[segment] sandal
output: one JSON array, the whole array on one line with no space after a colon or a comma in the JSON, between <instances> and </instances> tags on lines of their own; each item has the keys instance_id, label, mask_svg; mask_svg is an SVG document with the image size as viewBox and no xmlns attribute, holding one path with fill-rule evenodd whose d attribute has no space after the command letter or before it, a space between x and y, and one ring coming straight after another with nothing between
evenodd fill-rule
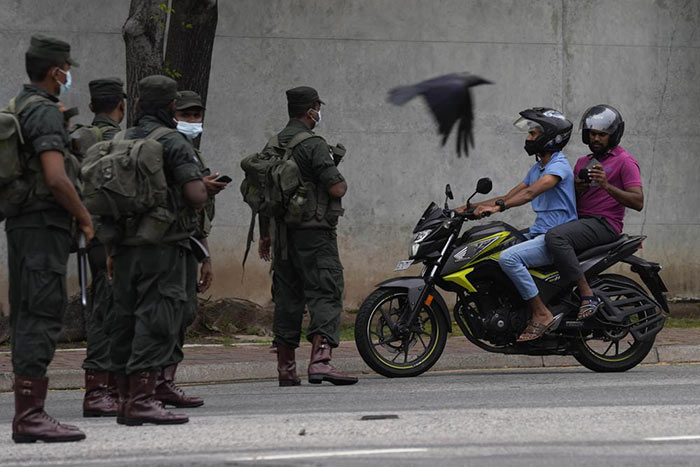
<instances>
[{"instance_id":1,"label":"sandal","mask_svg":"<svg viewBox=\"0 0 700 467\"><path fill-rule=\"evenodd\" d=\"M594 295L592 296L581 296L581 300L588 300L588 303L581 305L577 316L577 320L585 320L595 315L602 305L602 302L599 297Z\"/></svg>"},{"instance_id":2,"label":"sandal","mask_svg":"<svg viewBox=\"0 0 700 467\"><path fill-rule=\"evenodd\" d=\"M530 321L523 332L518 338L516 342L527 342L541 338L544 334L557 328L561 322L564 315L563 312L553 317L546 325L538 322Z\"/></svg>"}]
</instances>

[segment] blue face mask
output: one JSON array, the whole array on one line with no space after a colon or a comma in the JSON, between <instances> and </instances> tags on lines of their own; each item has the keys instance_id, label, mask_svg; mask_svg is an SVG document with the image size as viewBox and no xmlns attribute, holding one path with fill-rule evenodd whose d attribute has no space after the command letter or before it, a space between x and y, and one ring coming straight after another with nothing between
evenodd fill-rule
<instances>
[{"instance_id":1,"label":"blue face mask","mask_svg":"<svg viewBox=\"0 0 700 467\"><path fill-rule=\"evenodd\" d=\"M192 123L184 121L177 121L177 130L186 136L191 139L198 137L203 131L203 127L202 123Z\"/></svg>"},{"instance_id":2,"label":"blue face mask","mask_svg":"<svg viewBox=\"0 0 700 467\"><path fill-rule=\"evenodd\" d=\"M60 87L60 93L63 94L67 92L71 89L72 80L70 71L66 72L59 68L59 71L66 75L66 79L65 83L60 83L59 81Z\"/></svg>"}]
</instances>

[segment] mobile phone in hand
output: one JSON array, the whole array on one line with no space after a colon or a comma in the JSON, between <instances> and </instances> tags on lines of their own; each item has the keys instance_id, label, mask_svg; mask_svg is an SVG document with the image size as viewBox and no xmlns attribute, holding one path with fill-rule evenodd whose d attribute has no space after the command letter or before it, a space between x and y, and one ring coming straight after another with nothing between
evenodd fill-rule
<instances>
[{"instance_id":1,"label":"mobile phone in hand","mask_svg":"<svg viewBox=\"0 0 700 467\"><path fill-rule=\"evenodd\" d=\"M587 172L594 167L598 166L602 167L602 165L594 156L588 163L585 168ZM598 183L595 181L590 179L590 176L588 179L590 183L590 186L598 186Z\"/></svg>"},{"instance_id":2,"label":"mobile phone in hand","mask_svg":"<svg viewBox=\"0 0 700 467\"><path fill-rule=\"evenodd\" d=\"M231 177L230 177L226 175L220 175L213 180L213 181L223 183L229 183L232 181Z\"/></svg>"}]
</instances>

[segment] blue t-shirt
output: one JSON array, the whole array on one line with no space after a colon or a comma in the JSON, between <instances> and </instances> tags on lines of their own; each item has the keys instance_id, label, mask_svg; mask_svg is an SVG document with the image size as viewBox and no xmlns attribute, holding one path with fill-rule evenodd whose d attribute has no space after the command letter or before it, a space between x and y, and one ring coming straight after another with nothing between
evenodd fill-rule
<instances>
[{"instance_id":1,"label":"blue t-shirt","mask_svg":"<svg viewBox=\"0 0 700 467\"><path fill-rule=\"evenodd\" d=\"M523 181L528 187L545 175L553 175L559 177L560 181L552 188L540 194L534 198L531 204L537 216L534 224L530 229L529 233L534 236L546 233L551 228L577 219L576 200L574 186L574 178L572 169L565 155L561 152L555 152L544 169L538 161L532 166Z\"/></svg>"}]
</instances>

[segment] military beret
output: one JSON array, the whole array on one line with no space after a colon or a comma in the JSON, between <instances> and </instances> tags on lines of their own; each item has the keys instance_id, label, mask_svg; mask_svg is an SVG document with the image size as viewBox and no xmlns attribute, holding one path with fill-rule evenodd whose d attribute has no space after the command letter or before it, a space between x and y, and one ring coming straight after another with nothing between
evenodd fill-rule
<instances>
[{"instance_id":1,"label":"military beret","mask_svg":"<svg viewBox=\"0 0 700 467\"><path fill-rule=\"evenodd\" d=\"M320 98L318 92L313 88L306 86L300 86L287 90L286 93L288 105L295 106L309 105L318 101L322 104L326 104Z\"/></svg>"},{"instance_id":2,"label":"military beret","mask_svg":"<svg viewBox=\"0 0 700 467\"><path fill-rule=\"evenodd\" d=\"M93 80L88 83L91 99L95 100L115 98L126 98L127 96L123 89L124 82L119 78L113 77L115 78L106 78Z\"/></svg>"},{"instance_id":3,"label":"military beret","mask_svg":"<svg viewBox=\"0 0 700 467\"><path fill-rule=\"evenodd\" d=\"M177 90L177 82L167 76L159 75L152 75L146 77L139 81L138 87L139 91L139 97L144 103L156 106L165 106L169 104L176 98Z\"/></svg>"},{"instance_id":4,"label":"military beret","mask_svg":"<svg viewBox=\"0 0 700 467\"><path fill-rule=\"evenodd\" d=\"M204 110L205 108L202 103L200 95L196 92L187 90L177 92L176 103L176 110L182 110L195 107L198 107Z\"/></svg>"},{"instance_id":5,"label":"military beret","mask_svg":"<svg viewBox=\"0 0 700 467\"><path fill-rule=\"evenodd\" d=\"M70 46L67 42L54 38L38 34L31 37L29 49L27 51L28 54L38 57L53 60L60 65L67 63L74 67L78 67L79 65L70 55Z\"/></svg>"}]
</instances>

